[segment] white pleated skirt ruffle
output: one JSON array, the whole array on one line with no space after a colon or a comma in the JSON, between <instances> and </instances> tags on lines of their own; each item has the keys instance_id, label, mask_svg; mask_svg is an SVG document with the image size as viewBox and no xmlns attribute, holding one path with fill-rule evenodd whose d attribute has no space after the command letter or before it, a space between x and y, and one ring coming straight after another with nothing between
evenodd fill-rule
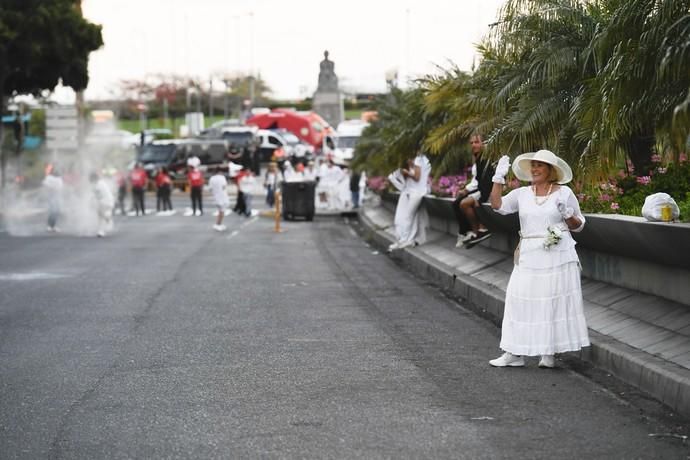
<instances>
[{"instance_id":1,"label":"white pleated skirt ruffle","mask_svg":"<svg viewBox=\"0 0 690 460\"><path fill-rule=\"evenodd\" d=\"M580 280L580 271L577 261L545 269L538 269L515 266L507 286L505 307L500 348L513 354L527 356L548 355L570 351L576 351L590 344L586 322L583 311L583 301Z\"/></svg>"}]
</instances>

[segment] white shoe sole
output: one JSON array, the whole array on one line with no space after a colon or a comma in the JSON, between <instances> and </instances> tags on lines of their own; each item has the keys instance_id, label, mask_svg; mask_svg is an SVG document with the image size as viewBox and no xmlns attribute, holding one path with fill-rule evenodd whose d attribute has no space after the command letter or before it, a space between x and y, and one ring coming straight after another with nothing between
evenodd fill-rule
<instances>
[{"instance_id":1,"label":"white shoe sole","mask_svg":"<svg viewBox=\"0 0 690 460\"><path fill-rule=\"evenodd\" d=\"M494 367L522 367L526 366L524 360L516 361L512 361L508 363L496 362L495 361L497 360L490 360L489 364Z\"/></svg>"}]
</instances>

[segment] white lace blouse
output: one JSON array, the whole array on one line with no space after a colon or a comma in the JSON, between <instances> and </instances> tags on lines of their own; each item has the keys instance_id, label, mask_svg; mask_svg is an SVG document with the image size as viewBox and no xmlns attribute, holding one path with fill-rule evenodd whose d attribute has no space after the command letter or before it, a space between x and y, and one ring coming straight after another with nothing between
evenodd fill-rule
<instances>
[{"instance_id":1,"label":"white lace blouse","mask_svg":"<svg viewBox=\"0 0 690 460\"><path fill-rule=\"evenodd\" d=\"M521 242L520 246L519 265L522 267L539 269L555 267L571 262L579 262L575 247L576 243L569 232L580 232L585 225L585 219L580 210L578 201L571 189L567 186L561 185L558 190L554 191L547 197L536 197L530 185L513 190L506 195L502 197L502 205L496 212L503 214L519 213ZM564 202L566 206L574 210L574 216L580 220L581 224L578 228L569 230L557 208L558 202ZM561 241L547 248L543 247L549 227L556 227L563 231Z\"/></svg>"}]
</instances>

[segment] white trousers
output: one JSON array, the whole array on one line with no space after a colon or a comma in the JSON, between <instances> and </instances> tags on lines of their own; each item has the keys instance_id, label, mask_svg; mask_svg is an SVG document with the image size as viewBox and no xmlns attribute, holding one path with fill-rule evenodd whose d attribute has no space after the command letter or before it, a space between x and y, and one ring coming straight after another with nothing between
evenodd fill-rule
<instances>
[{"instance_id":1,"label":"white trousers","mask_svg":"<svg viewBox=\"0 0 690 460\"><path fill-rule=\"evenodd\" d=\"M396 236L399 243L405 243L415 241L422 245L426 240L426 227L428 223L428 218L424 209L420 209L420 205L424 195L423 193L403 192L400 195L396 209L394 221Z\"/></svg>"},{"instance_id":2,"label":"white trousers","mask_svg":"<svg viewBox=\"0 0 690 460\"><path fill-rule=\"evenodd\" d=\"M108 204L102 204L98 206L98 232L103 233L111 231L113 227L112 214L113 210L113 206Z\"/></svg>"}]
</instances>

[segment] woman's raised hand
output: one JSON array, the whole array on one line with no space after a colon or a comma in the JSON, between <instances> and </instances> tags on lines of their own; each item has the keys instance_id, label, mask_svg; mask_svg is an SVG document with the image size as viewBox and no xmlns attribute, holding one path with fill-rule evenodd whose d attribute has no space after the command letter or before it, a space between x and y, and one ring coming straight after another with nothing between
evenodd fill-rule
<instances>
[{"instance_id":1,"label":"woman's raised hand","mask_svg":"<svg viewBox=\"0 0 690 460\"><path fill-rule=\"evenodd\" d=\"M508 155L504 155L500 158L496 168L495 173L492 179L492 182L501 184L505 184L505 178L510 168L510 159Z\"/></svg>"}]
</instances>

